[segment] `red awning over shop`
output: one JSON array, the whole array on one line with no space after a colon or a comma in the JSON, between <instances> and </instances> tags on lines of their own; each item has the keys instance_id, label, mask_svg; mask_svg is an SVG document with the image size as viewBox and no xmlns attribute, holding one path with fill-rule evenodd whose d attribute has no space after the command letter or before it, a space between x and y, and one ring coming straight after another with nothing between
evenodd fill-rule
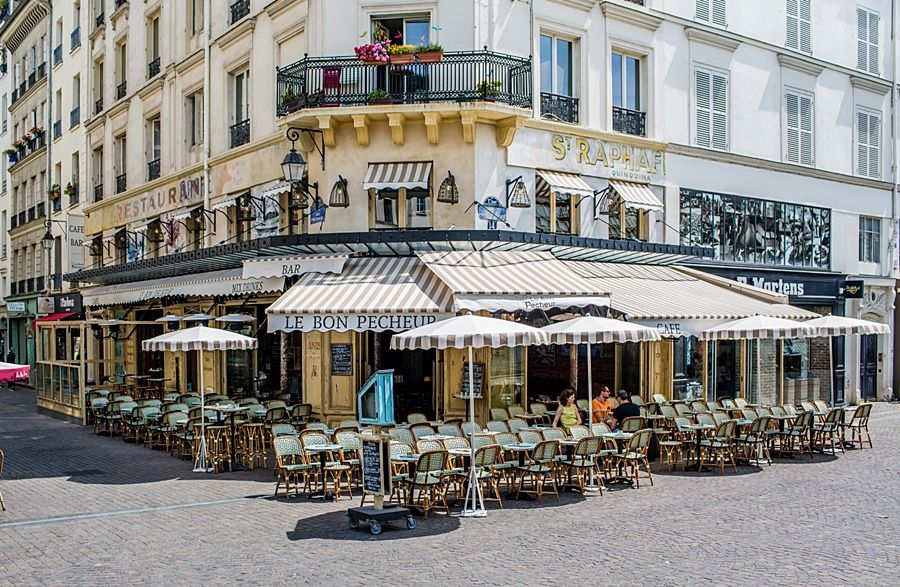
<instances>
[{"instance_id":1,"label":"red awning over shop","mask_svg":"<svg viewBox=\"0 0 900 587\"><path fill-rule=\"evenodd\" d=\"M78 314L77 312L59 312L58 313L54 313L41 317L33 319L33 326L36 330L38 322L49 322L63 320L69 318Z\"/></svg>"}]
</instances>

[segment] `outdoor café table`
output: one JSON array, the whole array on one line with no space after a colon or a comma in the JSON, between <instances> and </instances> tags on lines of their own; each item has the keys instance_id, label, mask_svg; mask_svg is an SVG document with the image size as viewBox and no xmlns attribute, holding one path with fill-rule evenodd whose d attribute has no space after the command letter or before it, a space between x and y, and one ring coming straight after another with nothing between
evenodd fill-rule
<instances>
[{"instance_id":1,"label":"outdoor caf\u00e9 table","mask_svg":"<svg viewBox=\"0 0 900 587\"><path fill-rule=\"evenodd\" d=\"M314 497L320 496L325 500L333 500L334 496L327 491L325 486L326 480L325 474L326 460L326 454L336 452L342 450L342 445L338 444L325 444L321 445L315 445L304 447L307 452L319 453L320 475L322 486L322 490L309 496Z\"/></svg>"},{"instance_id":2,"label":"outdoor caf\u00e9 table","mask_svg":"<svg viewBox=\"0 0 900 587\"><path fill-rule=\"evenodd\" d=\"M518 466L525 466L525 454L534 450L536 446L534 443L520 443L515 443L503 445L502 448L507 451L518 453Z\"/></svg>"},{"instance_id":3,"label":"outdoor caf\u00e9 table","mask_svg":"<svg viewBox=\"0 0 900 587\"><path fill-rule=\"evenodd\" d=\"M420 440L433 441L442 441L448 439L453 438L453 436L437 434L431 435L426 435L419 437Z\"/></svg>"},{"instance_id":4,"label":"outdoor caf\u00e9 table","mask_svg":"<svg viewBox=\"0 0 900 587\"><path fill-rule=\"evenodd\" d=\"M621 452L624 451L624 445L625 441L630 440L634 435L633 433L618 431L602 434L605 439L610 439L616 442L617 449ZM632 480L628 478L618 474L610 480L610 482L625 483L631 484Z\"/></svg>"},{"instance_id":5,"label":"outdoor caf\u00e9 table","mask_svg":"<svg viewBox=\"0 0 900 587\"><path fill-rule=\"evenodd\" d=\"M696 467L697 472L701 470L700 464L702 432L705 430L710 430L715 428L715 426L707 424L687 424L682 427L694 431L696 439L696 443L695 447L696 453L696 463L689 468L693 469Z\"/></svg>"},{"instance_id":6,"label":"outdoor caf\u00e9 table","mask_svg":"<svg viewBox=\"0 0 900 587\"><path fill-rule=\"evenodd\" d=\"M247 406L237 406L233 405L219 405L209 406L209 408L217 412L217 419L221 422L221 415L225 415L229 417L230 425L231 447L230 453L231 461L231 470L243 469L245 468L236 461L235 425L235 415L249 409Z\"/></svg>"},{"instance_id":7,"label":"outdoor caf\u00e9 table","mask_svg":"<svg viewBox=\"0 0 900 587\"><path fill-rule=\"evenodd\" d=\"M442 420L435 420L431 421L427 421L426 423L432 427L436 427L443 424L445 422Z\"/></svg>"},{"instance_id":8,"label":"outdoor caf\u00e9 table","mask_svg":"<svg viewBox=\"0 0 900 587\"><path fill-rule=\"evenodd\" d=\"M531 425L533 426L524 427L519 430L522 430L527 431L542 432L548 429L550 427L545 425L541 426L535 425Z\"/></svg>"}]
</instances>

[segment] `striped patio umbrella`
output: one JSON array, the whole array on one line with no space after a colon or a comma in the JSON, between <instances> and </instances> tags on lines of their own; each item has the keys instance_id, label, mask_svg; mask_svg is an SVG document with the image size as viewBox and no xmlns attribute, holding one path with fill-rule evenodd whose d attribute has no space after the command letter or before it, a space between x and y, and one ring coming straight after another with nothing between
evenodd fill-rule
<instances>
[{"instance_id":1,"label":"striped patio umbrella","mask_svg":"<svg viewBox=\"0 0 900 587\"><path fill-rule=\"evenodd\" d=\"M474 387L473 348L493 348L549 344L549 340L546 334L536 328L510 321L468 314L439 321L392 336L391 349L399 350L468 348L469 402L470 421L474 423ZM470 441L471 451L471 468L465 503L462 515L468 517L486 517L486 512L474 465L475 461L474 426Z\"/></svg>"},{"instance_id":2,"label":"striped patio umbrella","mask_svg":"<svg viewBox=\"0 0 900 587\"><path fill-rule=\"evenodd\" d=\"M161 351L168 352L191 351L199 351L198 359L201 397L201 414L205 413L205 391L203 361L203 351L250 350L257 348L257 339L234 332L203 326L197 326L167 333L141 342L144 351ZM205 418L201 418L201 445L195 472L207 472L205 433Z\"/></svg>"}]
</instances>

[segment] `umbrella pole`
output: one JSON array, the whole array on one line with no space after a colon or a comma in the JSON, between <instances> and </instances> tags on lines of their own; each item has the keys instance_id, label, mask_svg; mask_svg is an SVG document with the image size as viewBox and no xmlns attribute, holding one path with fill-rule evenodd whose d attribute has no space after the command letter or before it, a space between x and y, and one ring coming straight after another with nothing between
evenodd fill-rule
<instances>
[{"instance_id":1,"label":"umbrella pole","mask_svg":"<svg viewBox=\"0 0 900 587\"><path fill-rule=\"evenodd\" d=\"M194 472L208 472L207 463L207 451L205 435L205 390L204 377L203 354L203 349L198 350L199 355L198 359L200 373L199 378L199 382L201 390L201 431L200 448L198 458L198 462Z\"/></svg>"},{"instance_id":2,"label":"umbrella pole","mask_svg":"<svg viewBox=\"0 0 900 587\"><path fill-rule=\"evenodd\" d=\"M760 340L760 339L756 339L756 389L757 393L756 404L761 406L761 386L760 382L761 376ZM757 444L757 464L761 463L761 461L763 454L763 449L762 444Z\"/></svg>"},{"instance_id":3,"label":"umbrella pole","mask_svg":"<svg viewBox=\"0 0 900 587\"><path fill-rule=\"evenodd\" d=\"M592 417L593 410L592 401L592 368L591 359L591 343L587 343L587 359L586 363L587 371L588 401L588 412L587 416L588 422L588 426L591 431L591 435L594 436L592 424L593 424ZM594 468L591 466L589 482L585 489L587 491L597 491L594 474ZM593 463L594 455L591 455L591 460Z\"/></svg>"},{"instance_id":4,"label":"umbrella pole","mask_svg":"<svg viewBox=\"0 0 900 587\"><path fill-rule=\"evenodd\" d=\"M475 427L473 426L471 430L470 443L471 452L470 457L470 472L464 507L461 516L464 517L486 517L487 515L484 505L483 498L477 476L475 464ZM474 411L475 407L474 396L474 382L473 351L470 345L468 351L469 401L470 422L475 424Z\"/></svg>"},{"instance_id":5,"label":"umbrella pole","mask_svg":"<svg viewBox=\"0 0 900 587\"><path fill-rule=\"evenodd\" d=\"M831 404L833 408L836 404L836 400L837 398L836 393L835 378L833 370L833 336L828 336L828 349L829 367L828 374L830 378L830 386Z\"/></svg>"}]
</instances>

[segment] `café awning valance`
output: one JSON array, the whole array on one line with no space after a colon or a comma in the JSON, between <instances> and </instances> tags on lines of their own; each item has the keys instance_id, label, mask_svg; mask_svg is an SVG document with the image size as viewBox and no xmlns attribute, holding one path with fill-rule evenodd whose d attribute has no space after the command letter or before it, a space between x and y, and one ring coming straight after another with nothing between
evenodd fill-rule
<instances>
[{"instance_id":1,"label":"caf\u00e9 awning valance","mask_svg":"<svg viewBox=\"0 0 900 587\"><path fill-rule=\"evenodd\" d=\"M432 162L420 161L418 162L404 162L370 163L363 182L363 189L398 189L402 188L411 189L425 189L429 188L432 166Z\"/></svg>"}]
</instances>

